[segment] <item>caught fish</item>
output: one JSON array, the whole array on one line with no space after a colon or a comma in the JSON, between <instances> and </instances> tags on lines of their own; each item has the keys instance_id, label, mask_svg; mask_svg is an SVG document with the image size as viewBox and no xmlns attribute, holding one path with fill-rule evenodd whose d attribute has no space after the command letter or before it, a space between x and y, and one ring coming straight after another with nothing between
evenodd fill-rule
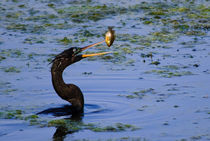
<instances>
[{"instance_id":1,"label":"caught fish","mask_svg":"<svg viewBox=\"0 0 210 141\"><path fill-rule=\"evenodd\" d=\"M108 27L108 30L105 35L105 41L108 47L110 47L113 43L115 39L115 32L116 31L112 30L112 27Z\"/></svg>"}]
</instances>

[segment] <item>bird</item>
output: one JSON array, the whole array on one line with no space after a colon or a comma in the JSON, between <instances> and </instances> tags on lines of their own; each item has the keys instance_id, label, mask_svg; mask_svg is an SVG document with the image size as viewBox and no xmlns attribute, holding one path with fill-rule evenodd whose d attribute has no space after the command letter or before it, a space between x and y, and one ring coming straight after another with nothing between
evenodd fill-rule
<instances>
[{"instance_id":1,"label":"bird","mask_svg":"<svg viewBox=\"0 0 210 141\"><path fill-rule=\"evenodd\" d=\"M83 114L84 110L84 97L82 92L80 88L74 84L66 84L63 79L63 71L69 66L83 59L91 56L95 56L104 55L109 53L111 52L105 52L89 54L79 54L81 53L85 50L89 48L103 43L105 40L83 47L72 47L68 49L65 50L56 56L55 57L52 61L51 72L52 84L54 89L58 96L64 100L68 101L71 105L67 105L61 108L51 108L38 113L39 114L47 114L51 113L56 116L60 116L68 114L74 115L78 115Z\"/></svg>"}]
</instances>

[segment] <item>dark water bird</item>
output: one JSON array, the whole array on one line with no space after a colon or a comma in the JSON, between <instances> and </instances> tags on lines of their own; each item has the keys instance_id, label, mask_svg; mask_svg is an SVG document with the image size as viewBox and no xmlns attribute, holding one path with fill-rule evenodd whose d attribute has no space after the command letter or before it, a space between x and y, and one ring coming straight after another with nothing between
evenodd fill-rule
<instances>
[{"instance_id":1,"label":"dark water bird","mask_svg":"<svg viewBox=\"0 0 210 141\"><path fill-rule=\"evenodd\" d=\"M83 51L89 48L100 44L104 42L105 42L105 40L85 47L80 48L78 47L73 47L65 50L59 54L53 59L52 64L51 70L52 82L54 88L57 94L63 99L67 101L72 104L70 106L66 105L62 107L58 108L51 108L43 111L37 114L52 114L56 116L69 115L73 115L82 114L84 111L84 99L83 94L79 87L73 84L67 84L64 82L62 74L66 67L67 67L87 57L93 56L97 56L106 54L111 52L107 52L88 54L79 54Z\"/></svg>"},{"instance_id":2,"label":"dark water bird","mask_svg":"<svg viewBox=\"0 0 210 141\"><path fill-rule=\"evenodd\" d=\"M113 43L115 39L115 31L111 29L114 27L108 27L108 30L105 35L105 40L90 45L85 47L80 48L78 47L73 47L65 50L59 54L53 59L52 64L51 70L52 82L54 88L57 94L63 99L72 104L70 105L64 105L63 107L55 108L51 108L38 113L36 114L51 114L55 116L73 115L70 118L75 119L80 118L84 111L84 98L82 92L79 87L73 84L66 84L63 79L62 75L65 68L87 57L103 55L111 52L107 52L88 54L79 54L83 51L89 48L104 43L102 42L106 42L107 46L110 47Z\"/></svg>"}]
</instances>

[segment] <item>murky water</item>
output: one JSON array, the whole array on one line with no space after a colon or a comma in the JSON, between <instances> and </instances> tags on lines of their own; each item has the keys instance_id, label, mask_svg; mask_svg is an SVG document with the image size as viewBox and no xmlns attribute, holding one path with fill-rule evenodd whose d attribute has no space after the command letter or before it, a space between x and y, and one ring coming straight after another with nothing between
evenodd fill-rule
<instances>
[{"instance_id":1,"label":"murky water","mask_svg":"<svg viewBox=\"0 0 210 141\"><path fill-rule=\"evenodd\" d=\"M1 0L0 5L0 131L0 140L19 141L56 140L153 140L157 141L170 140L210 140L210 102L209 98L210 66L209 22L210 17L208 1L196 1L192 2L186 1L182 3L175 1L158 2L146 1L120 1L116 2L110 1L53 1L49 0L41 1L31 1ZM64 73L65 82L75 84L81 88L85 98L84 116L75 121L70 115L57 117L50 115L35 115L39 112L49 108L58 108L69 104L58 97L51 84L50 62L55 55L72 46L83 46L103 40L108 26L114 26L116 33L116 39L111 49L104 44L88 50L89 52L112 51L114 53L104 56L85 59L67 68ZM50 125L55 120L62 122L69 121L67 125Z\"/></svg>"}]
</instances>

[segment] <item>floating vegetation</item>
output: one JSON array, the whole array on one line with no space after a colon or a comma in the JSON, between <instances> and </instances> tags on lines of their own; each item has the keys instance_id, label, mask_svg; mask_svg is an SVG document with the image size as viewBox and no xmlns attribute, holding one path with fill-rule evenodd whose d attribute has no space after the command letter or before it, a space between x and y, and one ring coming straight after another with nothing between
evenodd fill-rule
<instances>
[{"instance_id":1,"label":"floating vegetation","mask_svg":"<svg viewBox=\"0 0 210 141\"><path fill-rule=\"evenodd\" d=\"M7 110L9 111L1 112L0 113L0 119L15 119L24 120L30 124L31 125L36 125L42 127L63 127L67 131L71 131L86 130L90 130L94 132L112 132L131 131L135 131L140 129L140 128L130 124L117 123L113 125L105 126L100 126L100 124L87 123L87 124L80 121L75 121L68 119L63 119L49 120L48 118L48 122L46 119L44 120L40 117L37 115L33 115L35 114L29 115L24 112L25 111L19 110Z\"/></svg>"},{"instance_id":2,"label":"floating vegetation","mask_svg":"<svg viewBox=\"0 0 210 141\"><path fill-rule=\"evenodd\" d=\"M14 67L7 67L9 68L4 68L4 72L9 72L20 73L20 70L18 68Z\"/></svg>"},{"instance_id":3,"label":"floating vegetation","mask_svg":"<svg viewBox=\"0 0 210 141\"><path fill-rule=\"evenodd\" d=\"M85 30L79 30L76 34L75 32L74 36L84 37L88 38L86 37L94 37L95 35L93 32L92 34L93 30L92 32L88 30L84 29Z\"/></svg>"},{"instance_id":4,"label":"floating vegetation","mask_svg":"<svg viewBox=\"0 0 210 141\"><path fill-rule=\"evenodd\" d=\"M23 43L30 44L43 44L45 39L43 38L40 39L39 37L39 39L35 37L32 37L24 39Z\"/></svg>"},{"instance_id":5,"label":"floating vegetation","mask_svg":"<svg viewBox=\"0 0 210 141\"><path fill-rule=\"evenodd\" d=\"M136 126L128 124L117 123L113 126L98 127L96 126L89 128L91 131L98 132L116 132L125 131L129 131L127 130L132 131L138 130L141 129L136 127Z\"/></svg>"},{"instance_id":6,"label":"floating vegetation","mask_svg":"<svg viewBox=\"0 0 210 141\"><path fill-rule=\"evenodd\" d=\"M57 8L56 10L58 14L60 14L61 17L68 17L74 22L79 23L83 23L88 21L89 20L93 21L97 21L102 19L110 15L121 14L126 12L126 9L121 7L110 6L110 5L108 6L104 4L105 5L98 5L94 6L88 5L83 5L82 7L78 6L77 5L63 8Z\"/></svg>"},{"instance_id":7,"label":"floating vegetation","mask_svg":"<svg viewBox=\"0 0 210 141\"><path fill-rule=\"evenodd\" d=\"M70 39L66 37L65 37L62 39L58 40L59 42L65 45L71 44L72 43L72 39Z\"/></svg>"},{"instance_id":8,"label":"floating vegetation","mask_svg":"<svg viewBox=\"0 0 210 141\"><path fill-rule=\"evenodd\" d=\"M121 96L131 99L137 98L141 99L147 95L148 94L156 94L155 90L153 88L149 88L149 89L142 90L133 92L132 94L128 95L123 95L121 94L117 96Z\"/></svg>"},{"instance_id":9,"label":"floating vegetation","mask_svg":"<svg viewBox=\"0 0 210 141\"><path fill-rule=\"evenodd\" d=\"M0 58L4 59L3 60L7 58L5 57L9 57L16 58L20 57L24 54L23 53L21 50L17 49L4 49L0 50L0 55L1 57Z\"/></svg>"},{"instance_id":10,"label":"floating vegetation","mask_svg":"<svg viewBox=\"0 0 210 141\"><path fill-rule=\"evenodd\" d=\"M151 58L152 60L153 54L151 52L147 54L141 53L141 57L144 58Z\"/></svg>"},{"instance_id":11,"label":"floating vegetation","mask_svg":"<svg viewBox=\"0 0 210 141\"><path fill-rule=\"evenodd\" d=\"M3 94L9 94L17 91L19 89L13 89L9 88L5 90L4 89Z\"/></svg>"},{"instance_id":12,"label":"floating vegetation","mask_svg":"<svg viewBox=\"0 0 210 141\"><path fill-rule=\"evenodd\" d=\"M102 127L100 125L96 124L91 124L93 123L86 124L81 122L77 122L66 119L62 119L58 120L53 120L48 122L48 126L63 127L68 131L86 130L88 130L86 129L96 132L117 132L130 130L128 131L134 131L140 129L133 125L120 123L116 123L116 124L112 126L108 126Z\"/></svg>"},{"instance_id":13,"label":"floating vegetation","mask_svg":"<svg viewBox=\"0 0 210 141\"><path fill-rule=\"evenodd\" d=\"M7 29L10 30L17 30L26 31L27 29L27 25L25 24L11 24L7 26Z\"/></svg>"},{"instance_id":14,"label":"floating vegetation","mask_svg":"<svg viewBox=\"0 0 210 141\"><path fill-rule=\"evenodd\" d=\"M0 57L0 61L7 59L5 58L7 57L1 56Z\"/></svg>"},{"instance_id":15,"label":"floating vegetation","mask_svg":"<svg viewBox=\"0 0 210 141\"><path fill-rule=\"evenodd\" d=\"M51 20L57 18L57 16L53 14L45 14L45 15L31 16L27 18L26 19L26 20L31 21L48 21L50 18Z\"/></svg>"},{"instance_id":16,"label":"floating vegetation","mask_svg":"<svg viewBox=\"0 0 210 141\"><path fill-rule=\"evenodd\" d=\"M21 110L14 110L14 111L0 112L0 118L3 119L18 119L23 120L23 115L22 117L23 111Z\"/></svg>"},{"instance_id":17,"label":"floating vegetation","mask_svg":"<svg viewBox=\"0 0 210 141\"><path fill-rule=\"evenodd\" d=\"M177 77L189 75L193 75L193 73L189 71L177 71L163 70L150 70L152 71L147 71L144 73L149 74L157 74L161 76L162 77L170 78L173 77Z\"/></svg>"},{"instance_id":18,"label":"floating vegetation","mask_svg":"<svg viewBox=\"0 0 210 141\"><path fill-rule=\"evenodd\" d=\"M161 63L158 61L153 61L149 64L155 65L159 65Z\"/></svg>"},{"instance_id":19,"label":"floating vegetation","mask_svg":"<svg viewBox=\"0 0 210 141\"><path fill-rule=\"evenodd\" d=\"M167 66L162 66L163 69L170 70L178 70L182 67L175 65L165 65Z\"/></svg>"},{"instance_id":20,"label":"floating vegetation","mask_svg":"<svg viewBox=\"0 0 210 141\"><path fill-rule=\"evenodd\" d=\"M209 18L209 14L206 13L210 11L209 10L208 6L202 4L194 6L196 5L193 3L189 3L189 2L181 4L182 5L178 4L174 1L173 3L166 3L158 2L154 3L142 2L141 4L137 4L134 8L142 8L145 13L145 17L140 17L143 22L143 24L151 24L162 25L170 27L175 30L174 32L176 36L175 37L177 36L177 32L178 33L189 35L192 35L201 36L205 35L205 31L197 31L194 29L200 29L202 30L209 29L209 24L206 22L201 22L204 20ZM173 35L172 38L168 35L169 39L173 39L174 34L170 34ZM162 38L158 38L164 41L169 41ZM148 18L148 16L150 16L153 18ZM173 16L177 18L175 20ZM166 36L164 35L167 39L167 33ZM196 13L193 11L197 11ZM162 36L160 33L160 37Z\"/></svg>"},{"instance_id":21,"label":"floating vegetation","mask_svg":"<svg viewBox=\"0 0 210 141\"><path fill-rule=\"evenodd\" d=\"M0 119L15 119L27 121L30 125L38 125L43 127L44 125L45 127L45 121L39 118L38 115L32 115L34 114L30 115L26 114L24 111L20 110L7 110L9 111L0 112Z\"/></svg>"},{"instance_id":22,"label":"floating vegetation","mask_svg":"<svg viewBox=\"0 0 210 141\"><path fill-rule=\"evenodd\" d=\"M100 132L123 132L118 134L121 138L116 140L146 140L141 138L125 137L131 131L139 129L133 125L122 123L111 124L106 126L102 123L104 119L100 117L102 120L98 123L83 123L82 121L76 122L69 119L52 118L44 117L33 114L34 107L32 111L23 103L19 103L22 98L30 100L34 95L24 97L29 90L29 85L22 87L24 80L31 81L42 78L47 80L51 62L55 55L70 46L84 46L104 39L104 33L108 25L114 26L117 36L113 47L105 49L106 43L90 49L87 53L94 53L100 51L109 51L114 52L103 56L86 58L87 61L101 61L102 64L96 64L97 69L101 74L101 66L111 72L110 77L104 81L101 76L97 76L97 80L107 83L123 81L128 82L132 89L136 90L129 93L123 94L124 88L119 90L121 95L125 100L136 101L143 99L151 100L152 104L142 105L134 105L139 107L131 110L145 111L140 113L148 115L152 110L164 110L154 106L163 106L169 103L165 100L173 94L176 101L176 95L189 94L189 98L198 97L196 87L188 90L178 85L179 80L186 76L195 74L206 76L210 74L207 63L210 55L208 46L209 31L210 23L209 7L207 0L201 1L136 1L132 4L125 1L95 1L89 0L73 1L49 1L21 2L17 0L3 0L0 4L0 28L1 26L0 53L1 73L5 74L5 78L10 75L14 76L14 81L12 81L12 77L5 82L0 83L0 87L2 95L2 107L7 107L12 109L20 104L21 110L7 110L1 109L0 118L11 120L21 120L26 123L42 127L53 127L57 128L61 127L66 134L79 131L98 132L90 135L91 139L85 137L80 137L80 132L72 137L87 140L91 140L95 134L104 134L102 137L110 133L97 133ZM185 110L186 106L177 105L175 101L171 101L169 108L178 111ZM94 73L87 66L87 70L78 72L85 77L95 77ZM95 109L88 109L88 114L97 114L101 115L110 113L105 112L100 114L101 110L94 113ZM143 89L139 90L135 88L138 84L133 85L129 82L137 82L139 81ZM164 128L170 128L175 124L168 124L171 122L163 120L160 124L169 125ZM208 93L203 93L199 100L206 100L209 98ZM203 120L209 119L210 110L206 110L204 115ZM32 92L42 88L38 87L43 83L39 81L34 87ZM37 97L43 93L48 94L48 88L45 87L43 90L39 91ZM158 138L161 140L165 133L157 132ZM174 140L186 140L176 138L172 132L168 132ZM140 77L135 75L142 74L142 71L151 75ZM159 84L152 88L151 87L158 82L166 84L158 88ZM133 136L141 136L141 131L132 133ZM192 139L200 139L200 137L189 138L190 136L183 135L183 138ZM21 88L16 89L16 81L20 81ZM17 100L14 104L7 103L10 99ZM157 80L153 75L161 76L161 81ZM137 125L139 125L145 118L139 118ZM200 101L200 111L205 106ZM125 121L123 118L130 118L122 116L122 121L119 117L119 122ZM190 76L188 81L194 80L194 76ZM203 140L207 139L208 136L200 136ZM149 137L151 140L157 137L156 135ZM157 117L156 113L153 111L153 118ZM196 77L199 83L202 78ZM167 79L176 77L174 81ZM92 116L87 116L85 111L85 119ZM202 124L195 124L199 128ZM32 106L38 104L31 102ZM17 99L17 94L22 96ZM178 116L176 122L180 122ZM90 63L95 66L95 62ZM80 63L76 68L80 68ZM207 134L204 130L203 135ZM109 140L115 140L113 137ZM164 102L164 104L160 103L155 102ZM200 121L192 121L195 123ZM203 129L208 128L204 126Z\"/></svg>"},{"instance_id":23,"label":"floating vegetation","mask_svg":"<svg viewBox=\"0 0 210 141\"><path fill-rule=\"evenodd\" d=\"M152 39L150 40L154 41L158 41L167 43L168 42L172 41L177 38L177 37L176 33L171 33L168 31L162 31L160 32L155 32L151 33L152 37L151 36Z\"/></svg>"},{"instance_id":24,"label":"floating vegetation","mask_svg":"<svg viewBox=\"0 0 210 141\"><path fill-rule=\"evenodd\" d=\"M122 51L126 54L132 54L134 52L129 48L124 48L126 47L122 48Z\"/></svg>"},{"instance_id":25,"label":"floating vegetation","mask_svg":"<svg viewBox=\"0 0 210 141\"><path fill-rule=\"evenodd\" d=\"M41 25L34 25L24 24L12 23L6 27L8 28L6 29L16 31L20 31L24 33L37 33L35 34L39 33L39 34L43 32L44 30L45 32L45 27Z\"/></svg>"}]
</instances>

